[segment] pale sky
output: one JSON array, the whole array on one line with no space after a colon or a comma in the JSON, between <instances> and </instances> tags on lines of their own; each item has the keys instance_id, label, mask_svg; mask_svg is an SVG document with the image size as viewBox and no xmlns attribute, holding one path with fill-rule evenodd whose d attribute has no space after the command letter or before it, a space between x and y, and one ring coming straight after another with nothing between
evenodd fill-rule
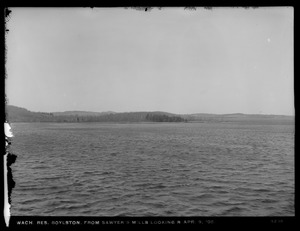
<instances>
[{"instance_id":1,"label":"pale sky","mask_svg":"<svg viewBox=\"0 0 300 231\"><path fill-rule=\"evenodd\" d=\"M114 8L12 8L11 18L7 25L9 32L6 39L7 53L6 74L6 94L9 104L26 108L32 111L52 112L73 110L126 112L131 111L163 111L182 114L197 113L215 113L219 114L232 113L294 115L294 45L293 36L294 9L286 7L249 9L239 8L222 8L187 10L180 8L169 8L155 9L145 12L132 9Z\"/></svg>"}]
</instances>

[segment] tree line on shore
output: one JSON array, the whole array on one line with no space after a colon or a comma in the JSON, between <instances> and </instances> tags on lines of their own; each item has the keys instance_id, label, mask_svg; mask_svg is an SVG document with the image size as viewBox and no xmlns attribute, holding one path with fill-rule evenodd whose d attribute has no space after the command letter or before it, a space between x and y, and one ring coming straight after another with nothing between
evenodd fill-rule
<instances>
[{"instance_id":1,"label":"tree line on shore","mask_svg":"<svg viewBox=\"0 0 300 231\"><path fill-rule=\"evenodd\" d=\"M146 120L148 120L154 122L187 122L186 119L181 118L183 117L177 116L168 116L164 114L154 114L148 113L146 116Z\"/></svg>"}]
</instances>

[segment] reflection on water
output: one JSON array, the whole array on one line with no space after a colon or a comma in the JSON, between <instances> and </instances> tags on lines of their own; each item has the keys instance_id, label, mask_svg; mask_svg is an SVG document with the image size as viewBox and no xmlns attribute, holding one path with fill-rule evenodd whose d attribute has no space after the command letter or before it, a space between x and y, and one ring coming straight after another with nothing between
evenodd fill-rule
<instances>
[{"instance_id":1,"label":"reflection on water","mask_svg":"<svg viewBox=\"0 0 300 231\"><path fill-rule=\"evenodd\" d=\"M12 165L13 174L16 185L12 193L12 205L11 212L13 216L155 216L290 216L294 214L294 125L257 125L214 123L209 124L201 123L126 124L80 123L76 124L42 123L12 123L12 129L15 136L12 142L11 151L18 156L16 163Z\"/></svg>"}]
</instances>

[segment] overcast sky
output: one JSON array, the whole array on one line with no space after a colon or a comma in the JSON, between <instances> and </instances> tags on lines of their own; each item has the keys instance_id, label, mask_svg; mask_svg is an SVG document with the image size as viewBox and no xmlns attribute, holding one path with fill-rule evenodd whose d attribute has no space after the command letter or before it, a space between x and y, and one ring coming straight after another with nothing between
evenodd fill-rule
<instances>
[{"instance_id":1,"label":"overcast sky","mask_svg":"<svg viewBox=\"0 0 300 231\"><path fill-rule=\"evenodd\" d=\"M188 10L181 8L171 8L155 9L145 12L132 9L114 8L47 8L12 8L11 18L7 25L9 32L6 39L7 51L7 64L6 94L9 104L27 108L28 110L49 112L73 110L98 111L165 111L175 113L224 113L277 114L294 115L293 23L294 17L293 8L261 8L255 9L233 8L223 8Z\"/></svg>"}]
</instances>

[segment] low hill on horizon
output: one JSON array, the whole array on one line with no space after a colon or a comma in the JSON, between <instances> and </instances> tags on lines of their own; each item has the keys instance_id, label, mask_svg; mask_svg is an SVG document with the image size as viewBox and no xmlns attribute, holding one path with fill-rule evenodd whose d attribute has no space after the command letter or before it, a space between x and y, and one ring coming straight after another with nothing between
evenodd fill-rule
<instances>
[{"instance_id":1,"label":"low hill on horizon","mask_svg":"<svg viewBox=\"0 0 300 231\"><path fill-rule=\"evenodd\" d=\"M53 112L54 113L34 112L30 111L24 108L18 107L11 105L6 105L6 119L10 122L182 122L185 120L177 115L172 113L156 111L157 112L126 112L118 113L110 111L106 112L99 112L77 111Z\"/></svg>"},{"instance_id":2,"label":"low hill on horizon","mask_svg":"<svg viewBox=\"0 0 300 231\"><path fill-rule=\"evenodd\" d=\"M115 112L111 111L103 112L77 111L54 112L50 113L40 112L33 112L23 108L11 105L6 105L6 119L10 122L117 122L115 123L122 122L240 122L249 121L258 122L263 121L272 122L276 121L278 122L282 121L285 123L294 123L294 116L280 115L250 114L237 113L227 114L213 114L205 113L181 114L183 115L160 111L145 112L147 111L137 112Z\"/></svg>"}]
</instances>

